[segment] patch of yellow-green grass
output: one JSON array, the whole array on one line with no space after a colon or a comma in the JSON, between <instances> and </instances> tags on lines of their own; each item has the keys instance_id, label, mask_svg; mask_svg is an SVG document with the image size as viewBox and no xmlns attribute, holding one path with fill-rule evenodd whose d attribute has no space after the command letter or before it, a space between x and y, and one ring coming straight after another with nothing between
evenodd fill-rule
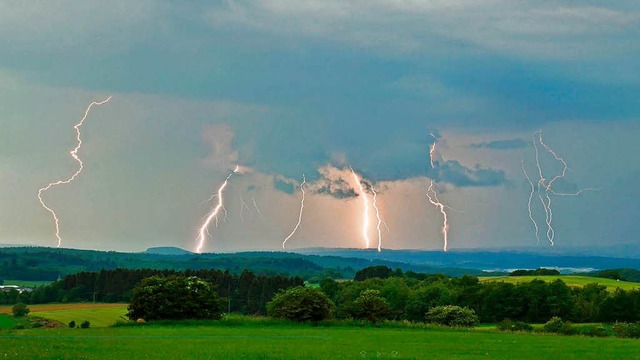
<instances>
[{"instance_id":1,"label":"patch of yellow-green grass","mask_svg":"<svg viewBox=\"0 0 640 360\"><path fill-rule=\"evenodd\" d=\"M65 303L61 304L50 304L28 305L29 309L33 312L45 312L65 310L99 309L100 308L120 308L125 307L126 309L127 304L115 303ZM12 306L0 306L0 314L12 314Z\"/></svg>"},{"instance_id":2,"label":"patch of yellow-green grass","mask_svg":"<svg viewBox=\"0 0 640 360\"><path fill-rule=\"evenodd\" d=\"M606 286L608 291L613 291L618 287L624 290L640 289L640 283L632 282L618 281L611 279L593 277L570 275L561 275L559 276L516 276L494 277L481 277L480 280L482 282L499 281L517 284L518 283L529 282L535 279L544 280L542 281L551 282L560 279L570 286L582 287L587 284L593 283L597 283L601 285Z\"/></svg>"},{"instance_id":3,"label":"patch of yellow-green grass","mask_svg":"<svg viewBox=\"0 0 640 360\"><path fill-rule=\"evenodd\" d=\"M122 321L127 311L127 305L121 304L120 306L114 307L92 308L65 310L43 311L32 311L30 315L57 321L65 325L74 320L79 325L84 321L88 321L91 323L91 327L107 327L112 325L119 321Z\"/></svg>"}]
</instances>

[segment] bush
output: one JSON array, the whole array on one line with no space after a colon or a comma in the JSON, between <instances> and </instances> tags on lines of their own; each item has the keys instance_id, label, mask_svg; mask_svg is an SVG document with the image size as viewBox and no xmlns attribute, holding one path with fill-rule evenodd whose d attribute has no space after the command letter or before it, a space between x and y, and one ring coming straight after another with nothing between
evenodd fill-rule
<instances>
[{"instance_id":1,"label":"bush","mask_svg":"<svg viewBox=\"0 0 640 360\"><path fill-rule=\"evenodd\" d=\"M497 324L497 329L501 331L522 331L531 332L534 328L529 324L522 322L517 321L513 321L509 319L505 319Z\"/></svg>"},{"instance_id":2,"label":"bush","mask_svg":"<svg viewBox=\"0 0 640 360\"><path fill-rule=\"evenodd\" d=\"M12 308L12 312L15 317L23 317L29 314L30 313L30 309L23 303L16 303Z\"/></svg>"},{"instance_id":3,"label":"bush","mask_svg":"<svg viewBox=\"0 0 640 360\"><path fill-rule=\"evenodd\" d=\"M143 280L135 287L128 309L127 317L132 320L143 319L147 321L160 320L218 320L222 318L222 304L214 287L209 283L196 277L185 277L174 276L166 278L152 277Z\"/></svg>"},{"instance_id":4,"label":"bush","mask_svg":"<svg viewBox=\"0 0 640 360\"><path fill-rule=\"evenodd\" d=\"M433 308L427 312L426 317L427 322L441 325L459 327L474 327L478 325L479 321L478 317L473 310L456 306L449 305L447 306L439 306Z\"/></svg>"},{"instance_id":5,"label":"bush","mask_svg":"<svg viewBox=\"0 0 640 360\"><path fill-rule=\"evenodd\" d=\"M275 296L272 301L267 304L267 314L272 317L291 320L299 322L308 322L306 321L316 322L331 318L335 310L335 304L323 293L319 289L309 288L299 286L280 293Z\"/></svg>"},{"instance_id":6,"label":"bush","mask_svg":"<svg viewBox=\"0 0 640 360\"><path fill-rule=\"evenodd\" d=\"M608 337L611 335L610 334L605 327L601 326L596 326L590 328L582 333L582 335L584 335L594 337Z\"/></svg>"},{"instance_id":7,"label":"bush","mask_svg":"<svg viewBox=\"0 0 640 360\"><path fill-rule=\"evenodd\" d=\"M543 331L548 333L552 333L570 335L576 333L576 331L572 326L571 322L567 322L563 321L560 317L552 317L543 327Z\"/></svg>"},{"instance_id":8,"label":"bush","mask_svg":"<svg viewBox=\"0 0 640 360\"><path fill-rule=\"evenodd\" d=\"M85 320L81 323L80 328L84 329L88 329L90 326L90 322Z\"/></svg>"},{"instance_id":9,"label":"bush","mask_svg":"<svg viewBox=\"0 0 640 360\"><path fill-rule=\"evenodd\" d=\"M75 321L73 321L73 320L69 322L68 325L69 328L76 328L76 324L77 325Z\"/></svg>"},{"instance_id":10,"label":"bush","mask_svg":"<svg viewBox=\"0 0 640 360\"><path fill-rule=\"evenodd\" d=\"M365 290L360 295L353 303L353 306L350 312L354 319L366 320L374 324L378 321L388 319L391 311L388 301L384 298L380 296L380 291L376 290Z\"/></svg>"},{"instance_id":11,"label":"bush","mask_svg":"<svg viewBox=\"0 0 640 360\"><path fill-rule=\"evenodd\" d=\"M633 338L640 339L640 322L632 323L617 322L611 328L615 335L620 338Z\"/></svg>"}]
</instances>

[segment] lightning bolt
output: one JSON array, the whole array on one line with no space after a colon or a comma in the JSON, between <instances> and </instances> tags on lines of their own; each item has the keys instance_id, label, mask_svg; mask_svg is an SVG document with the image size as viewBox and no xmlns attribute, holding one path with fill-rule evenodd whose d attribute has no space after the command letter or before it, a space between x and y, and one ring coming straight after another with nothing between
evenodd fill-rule
<instances>
[{"instance_id":1,"label":"lightning bolt","mask_svg":"<svg viewBox=\"0 0 640 360\"><path fill-rule=\"evenodd\" d=\"M434 188L434 184L433 180L432 180L428 189L427 196L429 200L434 206L438 207L440 211L443 216L443 226L441 231L443 235L444 245L444 252L448 251L448 233L449 227L448 222L448 218L447 214L445 210L445 206L438 199L437 194Z\"/></svg>"},{"instance_id":2,"label":"lightning bolt","mask_svg":"<svg viewBox=\"0 0 640 360\"><path fill-rule=\"evenodd\" d=\"M306 183L306 178L304 174L302 176L303 181L301 182L300 187L302 194L301 205L297 224L296 225L290 235L286 237L282 245L284 250L285 248L286 250L286 244L288 240L292 238L297 231L301 224L302 219L304 210L305 194L304 186Z\"/></svg>"},{"instance_id":3,"label":"lightning bolt","mask_svg":"<svg viewBox=\"0 0 640 360\"><path fill-rule=\"evenodd\" d=\"M378 245L377 248L378 252L381 252L382 248L382 234L381 227L384 222L384 225L387 229L389 232L389 229L385 222L382 220L379 209L377 205L377 193L373 187L371 187L371 191L373 192L373 206L376 212L377 222L378 241Z\"/></svg>"},{"instance_id":4,"label":"lightning bolt","mask_svg":"<svg viewBox=\"0 0 640 360\"><path fill-rule=\"evenodd\" d=\"M522 170L528 182L530 183L531 189L530 195L528 201L528 209L529 217L533 224L535 228L535 232L538 245L540 242L539 231L539 227L533 216L532 209L532 203L533 197L536 191L535 186L529 176L525 169L524 160L522 162Z\"/></svg>"},{"instance_id":5,"label":"lightning bolt","mask_svg":"<svg viewBox=\"0 0 640 360\"><path fill-rule=\"evenodd\" d=\"M555 230L553 226L553 217L552 200L551 195L560 196L578 196L584 192L600 190L595 188L587 188L571 193L561 193L557 192L552 188L554 183L558 180L564 178L569 168L565 160L561 157L550 147L544 141L542 135L542 130L538 130L531 136L535 154L535 164L538 171L539 179L537 183L537 189L526 172L523 160L522 167L523 171L532 188L528 203L530 218L534 224L536 231L536 237L539 244L539 229L534 219L531 208L531 203L533 196L536 192L545 212L545 222L547 226L546 236L551 246L555 246ZM563 168L560 174L556 175L547 183L547 179L544 176L540 160L540 152L538 143L541 146L559 162L562 164Z\"/></svg>"},{"instance_id":6,"label":"lightning bolt","mask_svg":"<svg viewBox=\"0 0 640 360\"><path fill-rule=\"evenodd\" d=\"M436 149L436 143L437 139L433 132L430 132L430 136L433 137L434 141L434 143L430 145L430 153L429 151L430 159L430 164L432 169L436 168L435 167L434 162L434 156Z\"/></svg>"},{"instance_id":7,"label":"lightning bolt","mask_svg":"<svg viewBox=\"0 0 640 360\"><path fill-rule=\"evenodd\" d=\"M537 131L532 137L532 142L534 147L536 168L537 168L539 175L539 180L537 186L538 197L542 205L545 212L545 222L547 226L547 231L546 235L549 242L552 247L555 245L554 241L555 235L555 231L552 225L553 215L551 207L551 199L548 194L548 190L543 192L545 196L548 200L548 202L544 201L542 188L547 189L540 161L540 157L538 145L534 136L539 133ZM541 130L540 132L540 139L541 137Z\"/></svg>"},{"instance_id":8,"label":"lightning bolt","mask_svg":"<svg viewBox=\"0 0 640 360\"><path fill-rule=\"evenodd\" d=\"M227 186L230 179L233 175L239 172L239 166L237 166L235 170L231 172L223 183L218 190L216 196L218 200L218 203L212 211L208 214L199 231L196 241L198 243L196 251L199 255L201 253L208 235L210 235L208 228L211 222L215 217L217 225L217 216L222 209L225 213L225 220L226 218L226 210L223 204L223 194L224 190Z\"/></svg>"},{"instance_id":9,"label":"lightning bolt","mask_svg":"<svg viewBox=\"0 0 640 360\"><path fill-rule=\"evenodd\" d=\"M244 211L245 207L248 212L249 212L251 220L253 220L253 213L248 206L244 201L242 197L241 196L240 203L241 201L240 215L242 223L244 223L243 209Z\"/></svg>"},{"instance_id":10,"label":"lightning bolt","mask_svg":"<svg viewBox=\"0 0 640 360\"><path fill-rule=\"evenodd\" d=\"M252 197L252 202L258 214L261 214L261 212L259 208L255 199L255 198Z\"/></svg>"},{"instance_id":11,"label":"lightning bolt","mask_svg":"<svg viewBox=\"0 0 640 360\"><path fill-rule=\"evenodd\" d=\"M365 190L359 177L352 168L350 168L353 175L355 181L359 188L359 192L362 199L364 212L363 210L363 221L362 234L365 241L365 247L366 249L370 248L370 239L368 233L370 223L369 218L369 214L370 210L368 197Z\"/></svg>"},{"instance_id":12,"label":"lightning bolt","mask_svg":"<svg viewBox=\"0 0 640 360\"><path fill-rule=\"evenodd\" d=\"M446 213L445 209L451 209L451 208L441 203L438 198L434 186L435 185L432 179L430 185L426 194L430 202L439 209L443 217L443 225L441 231L443 235L444 247L444 251L447 252L448 250L448 234L449 228L447 211ZM434 138L434 143L430 147L429 156L430 154L430 162L432 169L436 168L433 160L436 149L437 138L431 131L430 136ZM453 209L451 210L458 211Z\"/></svg>"},{"instance_id":13,"label":"lightning bolt","mask_svg":"<svg viewBox=\"0 0 640 360\"><path fill-rule=\"evenodd\" d=\"M100 102L92 102L87 108L80 122L75 125L74 128L76 132L77 145L70 153L73 159L78 163L79 167L77 171L69 178L65 180L61 180L47 185L46 187L39 189L37 196L42 207L50 213L54 220L56 230L55 235L57 239L57 247L59 248L62 244L62 240L60 233L59 219L55 211L47 205L43 199L43 194L54 187L71 183L80 175L84 168L84 165L81 159L79 158L78 153L82 146L81 134L80 130L88 116L92 107L102 105L110 101L111 97L110 95L107 99Z\"/></svg>"}]
</instances>

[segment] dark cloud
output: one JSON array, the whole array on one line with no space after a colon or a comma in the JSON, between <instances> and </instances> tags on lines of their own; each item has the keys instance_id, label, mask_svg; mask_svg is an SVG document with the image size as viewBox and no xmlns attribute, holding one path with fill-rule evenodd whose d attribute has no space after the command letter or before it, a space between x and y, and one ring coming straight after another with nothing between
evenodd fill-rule
<instances>
[{"instance_id":1,"label":"dark cloud","mask_svg":"<svg viewBox=\"0 0 640 360\"><path fill-rule=\"evenodd\" d=\"M472 168L465 167L457 161L451 160L443 162L436 162L436 166L430 175L434 180L451 184L458 187L500 186L507 183L505 172L501 170L496 170L489 168L482 168L479 164Z\"/></svg>"},{"instance_id":2,"label":"dark cloud","mask_svg":"<svg viewBox=\"0 0 640 360\"><path fill-rule=\"evenodd\" d=\"M517 138L519 139L499 140L488 142L484 142L472 144L469 146L472 148L486 148L496 150L503 150L520 149L525 147L529 144L525 140Z\"/></svg>"},{"instance_id":3,"label":"dark cloud","mask_svg":"<svg viewBox=\"0 0 640 360\"><path fill-rule=\"evenodd\" d=\"M277 178L274 178L274 187L275 189L288 194L293 194L295 191L295 186L293 183L287 182Z\"/></svg>"},{"instance_id":4,"label":"dark cloud","mask_svg":"<svg viewBox=\"0 0 640 360\"><path fill-rule=\"evenodd\" d=\"M328 195L333 197L337 199L344 199L353 198L358 196L358 194L352 186L345 180L341 178L337 179L331 179L323 178L318 182L317 187L313 191L318 194Z\"/></svg>"}]
</instances>

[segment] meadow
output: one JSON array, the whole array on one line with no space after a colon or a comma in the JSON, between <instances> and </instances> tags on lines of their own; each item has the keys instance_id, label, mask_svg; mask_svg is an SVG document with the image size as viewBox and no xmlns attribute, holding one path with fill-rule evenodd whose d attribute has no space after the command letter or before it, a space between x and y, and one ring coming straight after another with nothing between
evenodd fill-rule
<instances>
[{"instance_id":1,"label":"meadow","mask_svg":"<svg viewBox=\"0 0 640 360\"><path fill-rule=\"evenodd\" d=\"M12 327L16 324L16 322L13 317L5 314L0 314L0 329L8 329Z\"/></svg>"},{"instance_id":2,"label":"meadow","mask_svg":"<svg viewBox=\"0 0 640 360\"><path fill-rule=\"evenodd\" d=\"M136 358L169 359L184 358L237 359L481 359L614 359L636 359L640 357L639 341L610 338L571 337L540 334L500 333L492 331L458 330L426 327L406 328L335 326L323 326L315 327L276 321L223 321L215 322L134 326L87 329L58 328L54 329L0 330L0 359L27 358L52 359L113 359Z\"/></svg>"},{"instance_id":3,"label":"meadow","mask_svg":"<svg viewBox=\"0 0 640 360\"><path fill-rule=\"evenodd\" d=\"M597 283L601 285L606 286L608 291L613 291L617 288L620 288L624 290L629 290L640 289L640 283L634 282L617 281L612 279L583 276L571 275L560 275L558 276L514 276L492 277L481 277L479 278L481 282L499 281L517 284L522 283L530 282L535 279L542 280L546 282L551 282L560 279L565 282L569 286L574 286L581 287L587 284L593 283Z\"/></svg>"}]
</instances>

